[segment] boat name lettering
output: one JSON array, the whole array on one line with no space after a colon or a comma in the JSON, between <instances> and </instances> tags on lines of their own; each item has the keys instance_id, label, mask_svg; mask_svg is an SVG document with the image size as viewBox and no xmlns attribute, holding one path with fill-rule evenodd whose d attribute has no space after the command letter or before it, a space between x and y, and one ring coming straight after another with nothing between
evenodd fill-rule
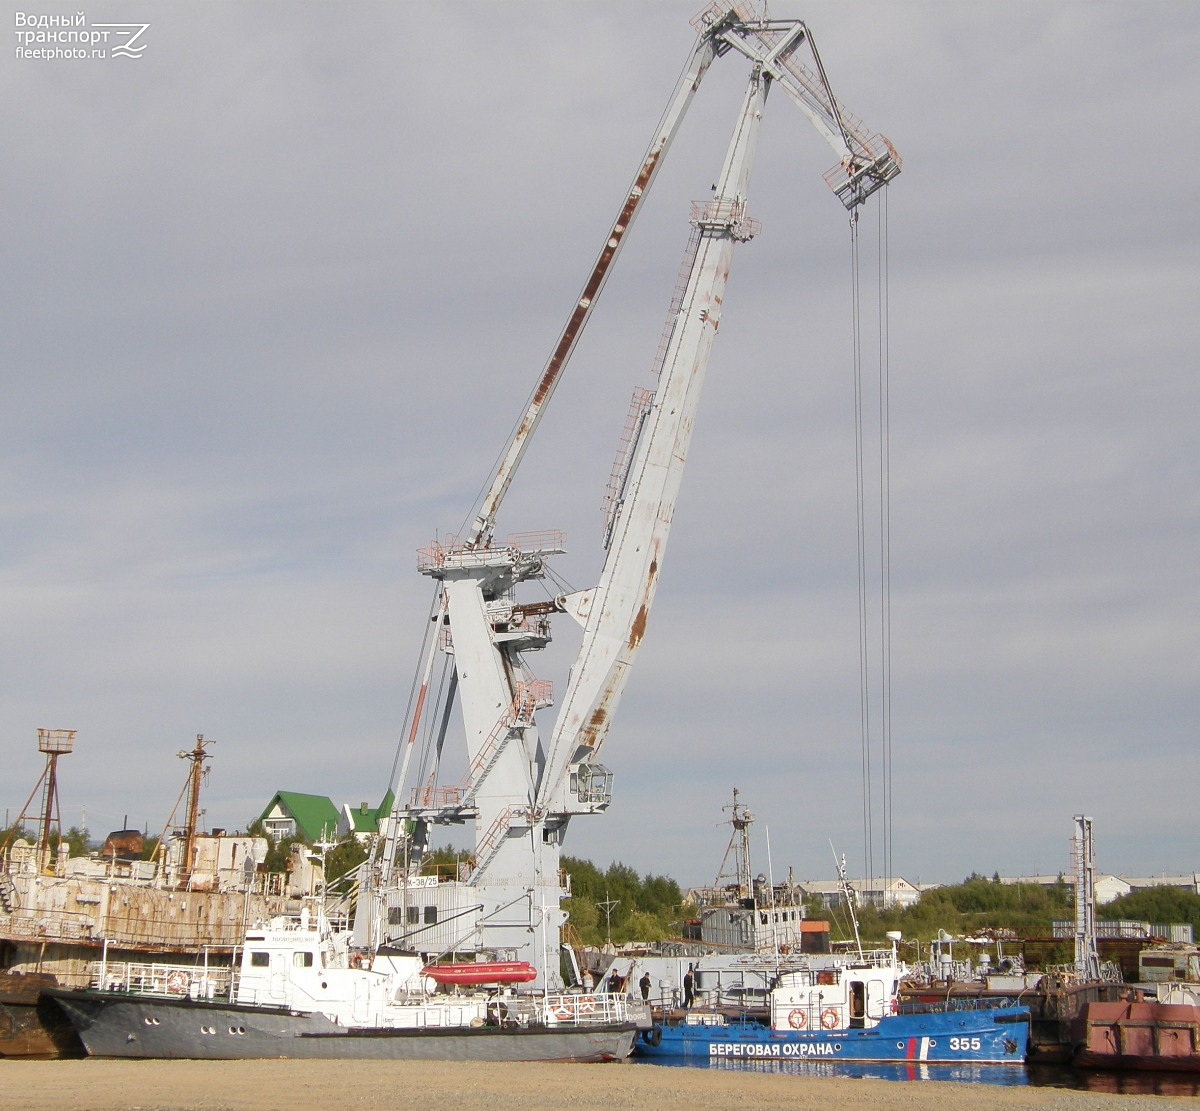
<instances>
[{"instance_id":1,"label":"boat name lettering","mask_svg":"<svg viewBox=\"0 0 1200 1111\"><path fill-rule=\"evenodd\" d=\"M709 1045L709 1057L744 1057L767 1058L829 1056L837 1056L838 1048L834 1043L826 1041L805 1041L807 1042L741 1043L713 1042Z\"/></svg>"}]
</instances>

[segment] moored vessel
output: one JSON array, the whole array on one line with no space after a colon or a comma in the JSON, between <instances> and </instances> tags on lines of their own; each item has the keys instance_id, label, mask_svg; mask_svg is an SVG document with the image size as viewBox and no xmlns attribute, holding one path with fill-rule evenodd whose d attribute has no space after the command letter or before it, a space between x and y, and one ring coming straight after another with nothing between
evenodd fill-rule
<instances>
[{"instance_id":1,"label":"moored vessel","mask_svg":"<svg viewBox=\"0 0 1200 1111\"><path fill-rule=\"evenodd\" d=\"M1077 1067L1128 1070L1200 1072L1200 985L1164 985L1160 987L1157 998L1149 999L1139 990L1128 991L1125 999L1115 1002L1092 1001L1084 1004L1072 1027L1074 1046L1073 1062Z\"/></svg>"},{"instance_id":2,"label":"moored vessel","mask_svg":"<svg viewBox=\"0 0 1200 1111\"><path fill-rule=\"evenodd\" d=\"M179 754L188 761L186 822L175 827L171 816L153 859L143 859L143 833L137 829L114 831L97 853L70 857L59 819L57 761L74 748L75 730L38 731L39 750L46 755L46 768L0 848L0 1057L81 1055L85 1052L56 1006L41 1003L34 985L73 988L102 987L147 975L153 966L195 966L190 972L229 970L248 923L299 908L301 897L316 888L323 879L307 853L294 853L287 875L260 870L269 848L264 837L198 831L199 792L208 741L199 735L192 750ZM41 801L37 814L30 807L40 791Z\"/></svg>"},{"instance_id":3,"label":"moored vessel","mask_svg":"<svg viewBox=\"0 0 1200 1111\"><path fill-rule=\"evenodd\" d=\"M299 1058L428 1059L506 1061L598 1061L628 1057L639 1029L650 1025L647 1011L634 1006L624 993L518 992L510 983L537 971L519 962L480 962L473 978L466 961L452 965L453 977L439 981L420 956L382 947L366 955L354 947L351 929L330 923L319 903L298 918L280 919L247 933L240 968L229 997L222 999L210 984L193 982L137 992L50 990L45 993L65 1011L90 1055L107 1057L212 1059Z\"/></svg>"},{"instance_id":4,"label":"moored vessel","mask_svg":"<svg viewBox=\"0 0 1200 1111\"><path fill-rule=\"evenodd\" d=\"M814 1059L868 1062L911 1062L965 1064L1024 1064L1029 1032L1029 1008L1003 1001L946 1006L900 1005L897 992L904 965L897 959L894 937L892 949L859 952L855 957L782 972L768 994L765 1018L703 1010L674 1012L639 1038L637 1053L645 1057Z\"/></svg>"}]
</instances>

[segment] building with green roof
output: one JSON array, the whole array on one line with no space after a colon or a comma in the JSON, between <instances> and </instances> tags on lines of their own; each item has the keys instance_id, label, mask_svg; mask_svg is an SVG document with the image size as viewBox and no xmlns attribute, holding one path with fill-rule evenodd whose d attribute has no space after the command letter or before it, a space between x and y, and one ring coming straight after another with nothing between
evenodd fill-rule
<instances>
[{"instance_id":1,"label":"building with green roof","mask_svg":"<svg viewBox=\"0 0 1200 1111\"><path fill-rule=\"evenodd\" d=\"M344 827L359 841L365 841L378 832L380 821L390 814L394 801L394 793L390 788L385 794L378 807L372 807L366 802L361 802L358 806L344 805L342 814Z\"/></svg>"},{"instance_id":2,"label":"building with green roof","mask_svg":"<svg viewBox=\"0 0 1200 1111\"><path fill-rule=\"evenodd\" d=\"M263 829L277 842L298 837L312 844L320 840L339 839L348 832L348 826L336 807L328 797L279 790L260 816Z\"/></svg>"}]
</instances>

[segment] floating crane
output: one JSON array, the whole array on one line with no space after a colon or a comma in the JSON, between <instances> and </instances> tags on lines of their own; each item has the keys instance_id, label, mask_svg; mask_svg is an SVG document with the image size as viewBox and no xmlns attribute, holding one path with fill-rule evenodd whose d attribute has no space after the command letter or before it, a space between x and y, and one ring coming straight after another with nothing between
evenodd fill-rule
<instances>
[{"instance_id":1,"label":"floating crane","mask_svg":"<svg viewBox=\"0 0 1200 1111\"><path fill-rule=\"evenodd\" d=\"M573 817L603 812L611 802L613 774L598 759L643 636L661 568L712 342L719 326L733 250L760 230L747 211L748 186L767 95L776 85L800 108L835 150L839 162L825 180L851 212L900 172L900 159L885 137L870 134L835 100L808 28L801 21L769 19L742 5L714 2L692 22L699 36L654 137L466 536L436 541L419 553L418 568L438 584L428 648L403 747L395 805L376 863L363 874L372 915L357 926L362 944L390 944L432 953L454 952L526 960L539 970L539 986L559 987L560 900L568 894L560 868L561 846ZM721 170L709 200L692 205L692 234L679 287L656 363L657 387L636 391L621 455L610 480L603 566L596 586L539 602L518 602L517 587L545 577L548 561L566 550L558 532L497 539L496 521L506 493L684 116L712 62L728 55L749 63L750 73ZM523 657L549 644L551 617L566 613L582 627L582 640L551 732L543 737L537 714L555 703L550 684L532 676ZM453 882L436 883L413 874L433 825L471 824L475 850ZM468 770L453 786L438 783L452 700L461 704ZM427 696L439 652L453 660L443 711L427 724ZM430 738L432 767L419 784L405 791L417 738L425 728Z\"/></svg>"}]
</instances>

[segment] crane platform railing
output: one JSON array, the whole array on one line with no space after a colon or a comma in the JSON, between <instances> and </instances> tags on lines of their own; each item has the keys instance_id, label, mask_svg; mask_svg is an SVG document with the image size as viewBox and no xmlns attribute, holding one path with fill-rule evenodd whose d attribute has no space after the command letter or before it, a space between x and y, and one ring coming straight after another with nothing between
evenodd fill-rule
<instances>
[{"instance_id":1,"label":"crane platform railing","mask_svg":"<svg viewBox=\"0 0 1200 1111\"><path fill-rule=\"evenodd\" d=\"M450 567L483 567L495 564L498 556L510 556L515 559L519 557L556 555L565 553L565 534L560 530L545 530L536 532L513 534L499 543L494 542L484 547L473 547L453 535L441 540L435 540L425 547L418 550L417 571L428 573Z\"/></svg>"}]
</instances>

